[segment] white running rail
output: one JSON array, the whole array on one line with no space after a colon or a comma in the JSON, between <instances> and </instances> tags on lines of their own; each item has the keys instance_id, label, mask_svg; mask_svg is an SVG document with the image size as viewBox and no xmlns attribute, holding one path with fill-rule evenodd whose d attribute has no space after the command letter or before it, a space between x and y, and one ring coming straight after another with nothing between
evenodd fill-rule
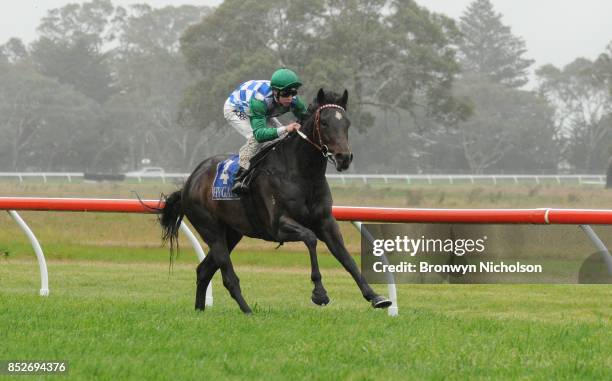
<instances>
[{"instance_id":1,"label":"white running rail","mask_svg":"<svg viewBox=\"0 0 612 381\"><path fill-rule=\"evenodd\" d=\"M495 185L499 183L530 184L539 184L543 182L570 185L604 185L606 176L599 174L549 175L500 174L490 175L437 174L342 174L330 173L326 175L328 180L339 181L343 184L352 183L361 183L366 184L383 182L387 184L401 182L409 185L415 183L442 184L468 183L475 184L490 184ZM45 183L52 179L71 182L76 180L83 181L84 173L72 172L0 172L0 179L15 179L22 182L28 179L36 179L41 180ZM151 180L159 179L164 183L168 181L182 181L188 178L189 173L152 173L150 174L126 175L126 179L134 179L141 183L144 179Z\"/></svg>"}]
</instances>

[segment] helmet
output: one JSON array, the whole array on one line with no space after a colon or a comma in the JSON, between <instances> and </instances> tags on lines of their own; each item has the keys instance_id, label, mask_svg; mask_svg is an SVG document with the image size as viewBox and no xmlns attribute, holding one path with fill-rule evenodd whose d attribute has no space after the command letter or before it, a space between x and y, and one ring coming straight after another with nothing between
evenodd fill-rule
<instances>
[{"instance_id":1,"label":"helmet","mask_svg":"<svg viewBox=\"0 0 612 381\"><path fill-rule=\"evenodd\" d=\"M285 68L281 68L274 72L271 78L271 87L278 90L283 90L293 88L299 88L302 84L299 78L296 73L289 69Z\"/></svg>"}]
</instances>

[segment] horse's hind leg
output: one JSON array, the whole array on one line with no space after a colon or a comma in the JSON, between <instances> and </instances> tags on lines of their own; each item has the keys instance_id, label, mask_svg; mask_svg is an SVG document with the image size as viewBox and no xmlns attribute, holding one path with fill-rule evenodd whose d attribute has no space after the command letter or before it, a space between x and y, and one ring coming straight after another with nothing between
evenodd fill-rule
<instances>
[{"instance_id":1,"label":"horse's hind leg","mask_svg":"<svg viewBox=\"0 0 612 381\"><path fill-rule=\"evenodd\" d=\"M213 257L209 254L205 258L198 266L196 270L196 290L195 309L200 310L205 310L205 301L206 291L209 285L210 281L214 275L218 268L214 262Z\"/></svg>"},{"instance_id":2,"label":"horse's hind leg","mask_svg":"<svg viewBox=\"0 0 612 381\"><path fill-rule=\"evenodd\" d=\"M252 312L242 295L239 283L239 279L235 273L230 257L225 237L210 244L209 243L210 250L204 261L198 266L197 275L196 309L204 310L205 294L206 290L215 272L220 268L223 278L223 283L226 288L239 305L241 310L245 313L250 313Z\"/></svg>"},{"instance_id":3,"label":"horse's hind leg","mask_svg":"<svg viewBox=\"0 0 612 381\"><path fill-rule=\"evenodd\" d=\"M196 291L195 306L196 310L205 310L205 294L211 279L219 268L214 258L214 243L220 240L225 240L225 228L216 221L210 214L208 210L198 205L192 205L187 210L186 216L210 249L204 260L197 266L196 273Z\"/></svg>"},{"instance_id":4,"label":"horse's hind leg","mask_svg":"<svg viewBox=\"0 0 612 381\"><path fill-rule=\"evenodd\" d=\"M253 313L251 309L243 298L240 286L240 282L235 272L230 257L227 245L224 241L223 243L219 243L214 251L214 259L221 271L224 285L231 295L236 301L242 311L247 314Z\"/></svg>"},{"instance_id":5,"label":"horse's hind leg","mask_svg":"<svg viewBox=\"0 0 612 381\"><path fill-rule=\"evenodd\" d=\"M197 277L197 284L195 308L199 310L205 310L205 297L206 291L214 275L219 268L213 259L213 257L210 253L205 258L198 266L196 271ZM230 253L243 236L234 230L228 228L226 235L227 248Z\"/></svg>"},{"instance_id":6,"label":"horse's hind leg","mask_svg":"<svg viewBox=\"0 0 612 381\"><path fill-rule=\"evenodd\" d=\"M235 230L228 227L226 231L226 239L228 252L231 254L231 253L240 240L242 239L243 235Z\"/></svg>"}]
</instances>

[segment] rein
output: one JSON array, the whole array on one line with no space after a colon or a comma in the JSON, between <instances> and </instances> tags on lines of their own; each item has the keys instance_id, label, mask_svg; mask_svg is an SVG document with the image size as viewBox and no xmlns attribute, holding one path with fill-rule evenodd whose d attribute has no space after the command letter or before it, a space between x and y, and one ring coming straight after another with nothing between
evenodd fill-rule
<instances>
[{"instance_id":1,"label":"rein","mask_svg":"<svg viewBox=\"0 0 612 381\"><path fill-rule=\"evenodd\" d=\"M305 140L316 148L322 153L323 157L336 166L336 161L333 156L333 153L330 152L328 146L323 143L322 137L320 129L320 114L322 110L330 108L334 108L339 109L345 112L344 108L338 105L334 104L325 104L318 107L315 113L315 120L314 122L315 126L313 134L313 139L315 134L318 135L319 144L315 143L302 132L299 130L295 130L301 138Z\"/></svg>"}]
</instances>

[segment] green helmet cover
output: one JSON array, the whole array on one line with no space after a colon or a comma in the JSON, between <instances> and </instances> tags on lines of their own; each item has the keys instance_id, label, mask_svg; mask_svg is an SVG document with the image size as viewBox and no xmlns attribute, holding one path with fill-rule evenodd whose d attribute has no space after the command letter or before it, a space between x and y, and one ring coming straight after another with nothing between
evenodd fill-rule
<instances>
[{"instance_id":1,"label":"green helmet cover","mask_svg":"<svg viewBox=\"0 0 612 381\"><path fill-rule=\"evenodd\" d=\"M299 78L295 72L291 70L286 68L282 68L275 71L271 78L271 87L278 90L283 90L293 88L299 88L302 84Z\"/></svg>"}]
</instances>

